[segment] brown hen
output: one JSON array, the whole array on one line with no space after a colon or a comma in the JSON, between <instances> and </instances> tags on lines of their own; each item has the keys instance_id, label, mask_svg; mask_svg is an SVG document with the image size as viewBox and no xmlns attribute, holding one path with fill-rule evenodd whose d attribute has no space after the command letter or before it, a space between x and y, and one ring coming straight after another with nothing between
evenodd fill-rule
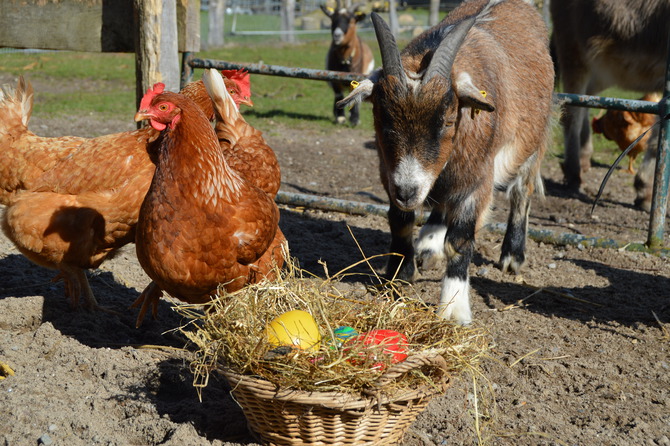
<instances>
[{"instance_id":1,"label":"brown hen","mask_svg":"<svg viewBox=\"0 0 670 446\"><path fill-rule=\"evenodd\" d=\"M653 114L615 110L608 110L605 114L600 117L594 117L592 121L592 129L594 134L600 133L607 139L615 142L622 152L657 121L657 116ZM646 150L650 134L647 133L628 154L629 160L627 172L635 174L633 165L635 160L638 155ZM659 102L661 98L660 94L656 93L647 93L640 100L655 102Z\"/></svg>"},{"instance_id":2,"label":"brown hen","mask_svg":"<svg viewBox=\"0 0 670 446\"><path fill-rule=\"evenodd\" d=\"M89 309L99 308L86 277L85 269L96 268L125 244L134 241L134 230L142 201L151 182L155 167L147 154L147 145L159 135L151 126L138 130L91 138L72 137L48 138L37 136L26 128L32 111L33 89L20 77L16 91L4 86L0 99L0 203L7 206L2 219L2 230L22 254L37 264L60 272L56 279L63 279L72 306L78 306L80 297L84 297L84 306ZM211 101L201 81L189 84L188 93L209 109L210 116L214 115ZM234 81L226 80L226 88L233 91L238 103L251 102L239 95L240 88Z\"/></svg>"},{"instance_id":3,"label":"brown hen","mask_svg":"<svg viewBox=\"0 0 670 446\"><path fill-rule=\"evenodd\" d=\"M143 292L133 306L142 305L136 322L139 326L149 306L155 315L159 298L164 291L186 303L203 303L209 301L221 283L230 292L273 274L275 264L281 265L283 261L282 250L283 237L277 238L279 211L272 198L229 167L217 137L206 116L194 102L183 95L163 91L163 84L157 84L145 96L135 117L136 121L145 120L162 133L154 144L156 168L151 185L141 207L136 236L137 255L142 267L153 281ZM227 100L233 101L226 92Z\"/></svg>"}]
</instances>

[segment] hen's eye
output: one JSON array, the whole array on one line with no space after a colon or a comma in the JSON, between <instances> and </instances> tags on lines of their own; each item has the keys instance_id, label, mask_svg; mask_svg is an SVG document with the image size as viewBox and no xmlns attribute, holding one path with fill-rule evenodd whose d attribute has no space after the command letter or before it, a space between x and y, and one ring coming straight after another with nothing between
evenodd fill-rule
<instances>
[{"instance_id":1,"label":"hen's eye","mask_svg":"<svg viewBox=\"0 0 670 446\"><path fill-rule=\"evenodd\" d=\"M169 107L168 106L167 104L160 104L158 107L159 110L162 111L167 111Z\"/></svg>"},{"instance_id":2,"label":"hen's eye","mask_svg":"<svg viewBox=\"0 0 670 446\"><path fill-rule=\"evenodd\" d=\"M231 95L234 94L235 91L232 89L230 89L229 92Z\"/></svg>"}]
</instances>

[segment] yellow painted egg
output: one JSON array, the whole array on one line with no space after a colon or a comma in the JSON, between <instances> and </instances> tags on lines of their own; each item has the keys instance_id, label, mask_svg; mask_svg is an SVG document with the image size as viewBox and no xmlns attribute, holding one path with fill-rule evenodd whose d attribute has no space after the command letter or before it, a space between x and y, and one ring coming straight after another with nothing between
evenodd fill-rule
<instances>
[{"instance_id":1,"label":"yellow painted egg","mask_svg":"<svg viewBox=\"0 0 670 446\"><path fill-rule=\"evenodd\" d=\"M268 342L274 347L288 345L292 345L302 349L315 351L319 349L321 338L318 326L313 317L307 312L300 310L294 310L285 313L277 317L268 324L267 328Z\"/></svg>"}]
</instances>

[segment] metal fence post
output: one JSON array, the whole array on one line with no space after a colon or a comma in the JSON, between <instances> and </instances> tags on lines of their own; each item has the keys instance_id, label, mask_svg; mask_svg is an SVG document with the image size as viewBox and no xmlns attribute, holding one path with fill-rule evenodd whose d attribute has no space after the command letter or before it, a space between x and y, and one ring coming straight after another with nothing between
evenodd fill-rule
<instances>
[{"instance_id":1,"label":"metal fence post","mask_svg":"<svg viewBox=\"0 0 670 446\"><path fill-rule=\"evenodd\" d=\"M650 212L650 219L647 245L652 248L659 248L663 246L666 215L668 200L668 190L670 182L670 120L665 119L670 111L670 39L668 45L668 56L666 70L666 80L664 89L663 98L659 104L659 118L661 121L659 135L658 148L652 196L652 204Z\"/></svg>"}]
</instances>

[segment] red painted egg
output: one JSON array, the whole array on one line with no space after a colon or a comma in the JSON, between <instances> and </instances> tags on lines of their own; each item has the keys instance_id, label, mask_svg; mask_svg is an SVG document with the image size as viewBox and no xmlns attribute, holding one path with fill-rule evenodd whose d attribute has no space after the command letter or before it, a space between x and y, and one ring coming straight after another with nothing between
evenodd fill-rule
<instances>
[{"instance_id":1,"label":"red painted egg","mask_svg":"<svg viewBox=\"0 0 670 446\"><path fill-rule=\"evenodd\" d=\"M393 364L404 361L407 357L407 352L408 342L406 336L396 331L383 329L375 329L352 338L345 343L350 349L359 348L363 349L366 346L376 345L383 346L382 350L375 349L370 351L369 355L373 355L372 361L382 359L376 356L379 354L384 355L389 355L391 364ZM374 363L372 367L379 367L383 369L384 363ZM363 350L359 355L366 356ZM359 361L351 361L355 363ZM356 344L363 344L362 346Z\"/></svg>"}]
</instances>

